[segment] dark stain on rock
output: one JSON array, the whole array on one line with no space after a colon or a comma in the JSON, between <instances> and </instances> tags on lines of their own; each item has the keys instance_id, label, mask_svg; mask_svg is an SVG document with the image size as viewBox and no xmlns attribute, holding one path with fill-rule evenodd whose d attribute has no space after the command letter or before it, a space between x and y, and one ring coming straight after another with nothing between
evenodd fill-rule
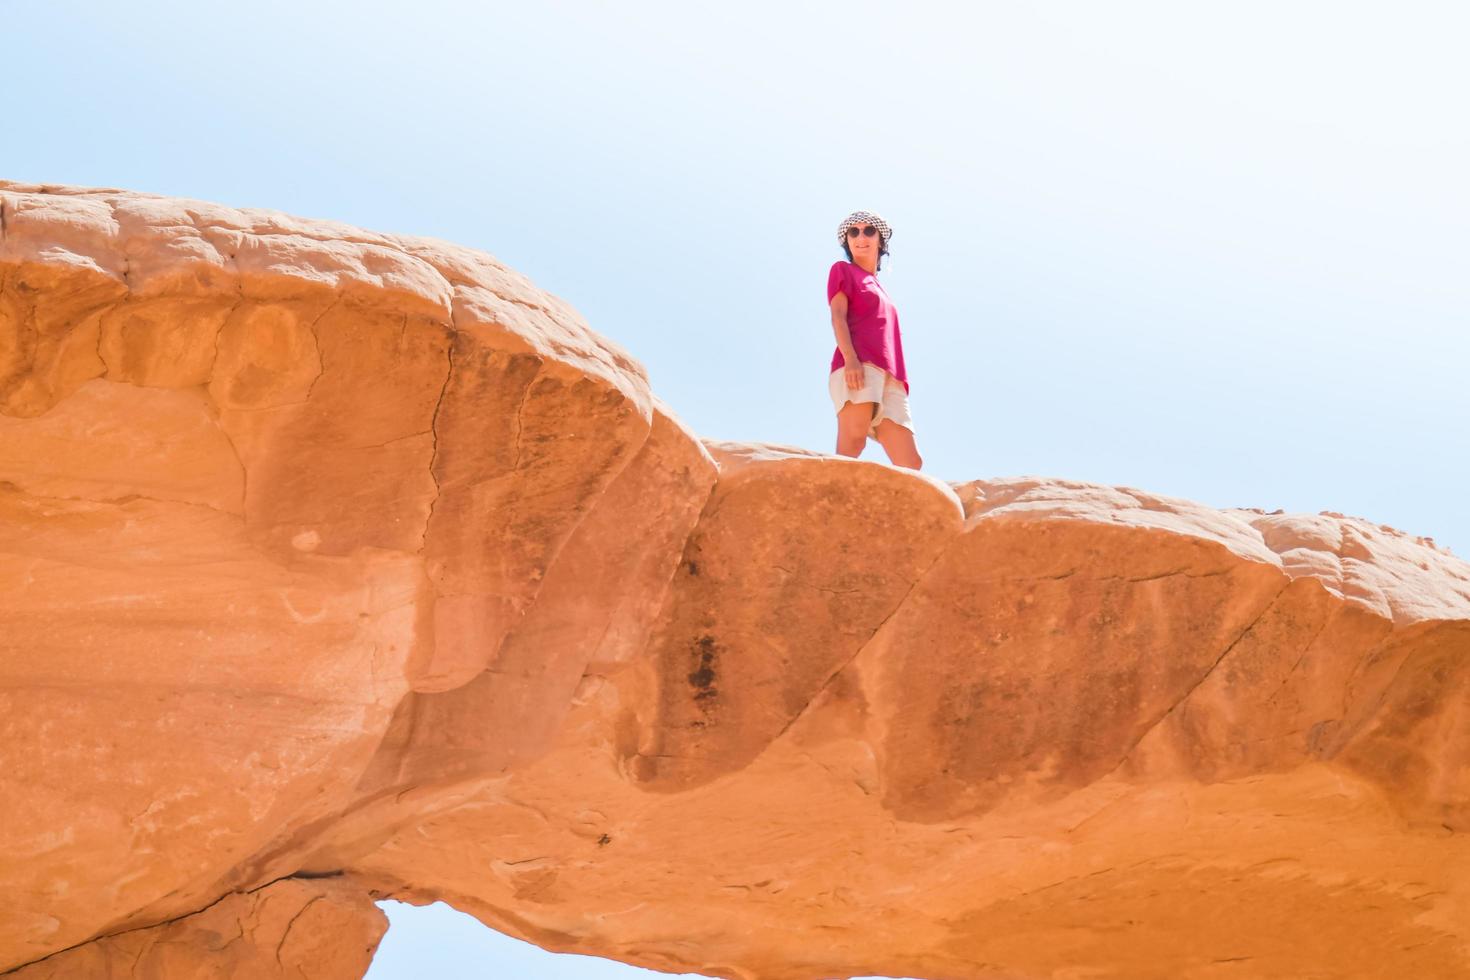
<instances>
[{"instance_id":1,"label":"dark stain on rock","mask_svg":"<svg viewBox=\"0 0 1470 980\"><path fill-rule=\"evenodd\" d=\"M708 696L714 694L714 685L716 677L717 647L713 637L705 633L696 641L691 650L697 667L687 675L688 683L698 689L695 697Z\"/></svg>"},{"instance_id":2,"label":"dark stain on rock","mask_svg":"<svg viewBox=\"0 0 1470 980\"><path fill-rule=\"evenodd\" d=\"M604 833L599 838L596 843L600 846L605 846L610 843L612 839L608 834Z\"/></svg>"},{"instance_id":3,"label":"dark stain on rock","mask_svg":"<svg viewBox=\"0 0 1470 980\"><path fill-rule=\"evenodd\" d=\"M691 559L687 564L688 574L691 576L698 576L699 571L697 562Z\"/></svg>"},{"instance_id":4,"label":"dark stain on rock","mask_svg":"<svg viewBox=\"0 0 1470 980\"><path fill-rule=\"evenodd\" d=\"M1329 757L1332 738L1340 723L1335 718L1316 722L1308 731L1306 743L1309 752L1316 757L1321 758Z\"/></svg>"}]
</instances>

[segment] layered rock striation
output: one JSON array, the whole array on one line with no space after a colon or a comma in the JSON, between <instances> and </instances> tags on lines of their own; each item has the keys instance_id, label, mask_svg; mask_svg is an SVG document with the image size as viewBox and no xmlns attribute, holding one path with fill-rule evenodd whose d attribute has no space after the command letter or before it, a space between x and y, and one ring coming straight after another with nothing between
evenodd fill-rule
<instances>
[{"instance_id":1,"label":"layered rock striation","mask_svg":"<svg viewBox=\"0 0 1470 980\"><path fill-rule=\"evenodd\" d=\"M1029 477L951 484L887 466L780 447L700 441L651 393L641 365L556 299L479 251L267 212L128 192L0 183L0 775L9 815L0 825L0 967L21 976L187 976L360 975L384 928L373 898L449 902L501 930L543 945L662 969L773 980L875 974L943 978L1464 976L1470 958L1470 566L1429 542L1354 517L1214 509L1133 489Z\"/></svg>"}]
</instances>

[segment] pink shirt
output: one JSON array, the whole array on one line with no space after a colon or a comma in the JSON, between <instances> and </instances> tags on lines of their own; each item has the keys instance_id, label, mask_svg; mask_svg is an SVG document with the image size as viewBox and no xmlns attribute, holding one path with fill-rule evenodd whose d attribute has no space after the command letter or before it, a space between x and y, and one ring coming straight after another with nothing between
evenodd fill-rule
<instances>
[{"instance_id":1,"label":"pink shirt","mask_svg":"<svg viewBox=\"0 0 1470 980\"><path fill-rule=\"evenodd\" d=\"M851 261L837 261L831 266L827 288L828 305L839 291L846 294L848 301L847 321L854 349L860 361L880 367L902 382L907 393L909 387L903 358L898 312L876 277ZM835 371L845 367L845 360L839 346L834 352L830 370Z\"/></svg>"}]
</instances>

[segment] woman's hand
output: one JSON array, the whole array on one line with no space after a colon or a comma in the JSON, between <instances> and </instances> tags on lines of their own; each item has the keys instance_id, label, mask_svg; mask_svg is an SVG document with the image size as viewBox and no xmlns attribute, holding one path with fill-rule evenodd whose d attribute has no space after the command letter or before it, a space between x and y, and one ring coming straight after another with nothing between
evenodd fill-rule
<instances>
[{"instance_id":1,"label":"woman's hand","mask_svg":"<svg viewBox=\"0 0 1470 980\"><path fill-rule=\"evenodd\" d=\"M846 385L849 390L856 390L863 387L865 375L863 364L859 359L855 351L844 351L845 365L844 373Z\"/></svg>"}]
</instances>

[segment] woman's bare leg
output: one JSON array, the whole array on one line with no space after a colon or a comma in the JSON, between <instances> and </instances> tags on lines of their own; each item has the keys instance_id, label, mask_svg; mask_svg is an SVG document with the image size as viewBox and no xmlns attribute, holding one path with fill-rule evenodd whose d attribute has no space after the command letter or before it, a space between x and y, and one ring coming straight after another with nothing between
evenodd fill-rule
<instances>
[{"instance_id":1,"label":"woman's bare leg","mask_svg":"<svg viewBox=\"0 0 1470 980\"><path fill-rule=\"evenodd\" d=\"M885 417L877 426L875 436L886 452L893 465L919 470L922 466L922 459L916 447L913 431Z\"/></svg>"},{"instance_id":2,"label":"woman's bare leg","mask_svg":"<svg viewBox=\"0 0 1470 980\"><path fill-rule=\"evenodd\" d=\"M854 402L848 401L837 414L838 430L836 452L840 455L856 458L860 456L866 444L873 417L877 409L877 404L873 402Z\"/></svg>"}]
</instances>

